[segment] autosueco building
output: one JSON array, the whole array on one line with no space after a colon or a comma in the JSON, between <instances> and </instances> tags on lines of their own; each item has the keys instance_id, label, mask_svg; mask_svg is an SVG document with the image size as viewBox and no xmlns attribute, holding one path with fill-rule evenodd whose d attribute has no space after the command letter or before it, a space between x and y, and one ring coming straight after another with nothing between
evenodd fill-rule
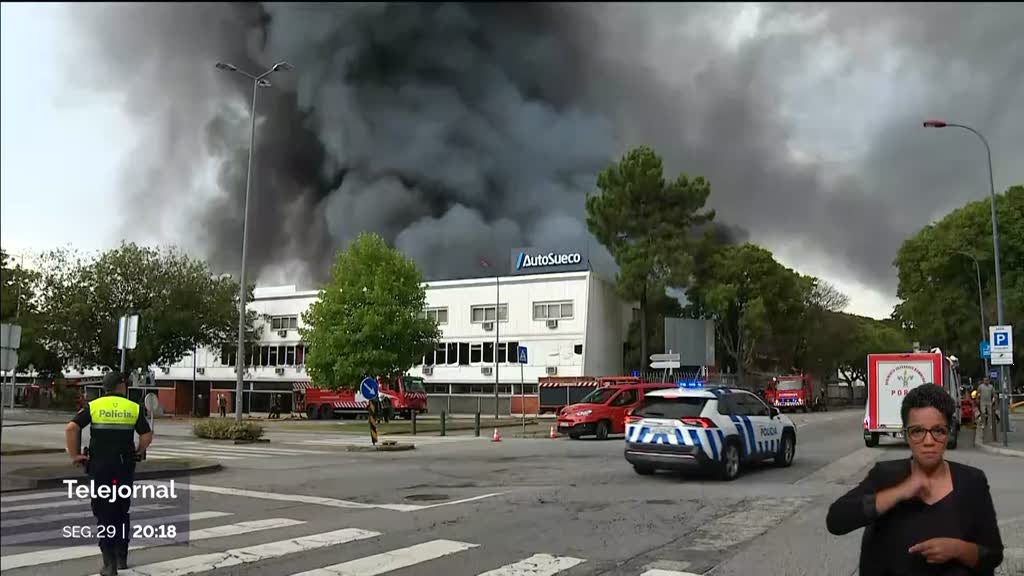
<instances>
[{"instance_id":1,"label":"autosueco building","mask_svg":"<svg viewBox=\"0 0 1024 576\"><path fill-rule=\"evenodd\" d=\"M435 413L444 410L455 413L489 412L494 410L494 391L497 384L500 412L510 412L513 393L517 413L520 394L536 395L538 378L549 376L597 376L622 374L623 345L634 307L618 298L613 285L590 270L584 252L520 249L511 253L508 273L498 276L425 282L427 306L424 313L437 320L442 336L434 351L409 371L409 375L422 377L429 396L429 411ZM259 343L247 352L243 399L243 411L267 412L273 394L280 394L287 410L293 400L293 391L311 384L304 366L304 345L298 332L304 311L316 300L317 290L297 290L295 286L257 287L249 308L259 313L262 324ZM135 386L134 395L156 392L166 413L189 414L195 406L206 406L216 414L218 396L225 395L232 410L236 378L234 349L216 351L200 350L171 365L153 367L153 381ZM520 370L515 353L519 345L528 349L528 363Z\"/></svg>"}]
</instances>

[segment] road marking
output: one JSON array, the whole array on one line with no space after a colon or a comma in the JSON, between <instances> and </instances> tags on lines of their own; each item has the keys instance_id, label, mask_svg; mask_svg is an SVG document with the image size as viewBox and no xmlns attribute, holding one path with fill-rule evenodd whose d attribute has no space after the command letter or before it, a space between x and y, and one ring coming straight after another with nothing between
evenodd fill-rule
<instances>
[{"instance_id":1,"label":"road marking","mask_svg":"<svg viewBox=\"0 0 1024 576\"><path fill-rule=\"evenodd\" d=\"M670 570L657 569L653 569L645 572L640 575L643 576L700 576L690 572L685 572Z\"/></svg>"},{"instance_id":2,"label":"road marking","mask_svg":"<svg viewBox=\"0 0 1024 576\"><path fill-rule=\"evenodd\" d=\"M504 493L486 494L458 500L429 505L389 504L369 504L338 499L297 494L283 494L205 485L180 484L176 487L189 491L214 493L218 494L287 502L313 504L337 508L362 509L383 509L404 512L415 511L470 502L496 496Z\"/></svg>"},{"instance_id":3,"label":"road marking","mask_svg":"<svg viewBox=\"0 0 1024 576\"><path fill-rule=\"evenodd\" d=\"M1 510L6 513L18 511L68 507L90 505L90 500L74 499L69 499L61 501L46 503L21 505L4 508ZM65 491L64 496L68 495Z\"/></svg>"},{"instance_id":4,"label":"road marking","mask_svg":"<svg viewBox=\"0 0 1024 576\"><path fill-rule=\"evenodd\" d=\"M15 519L5 519L0 523L0 527L6 528L36 524L41 524L76 518L87 517L91 518L94 514L90 511L80 512L61 513ZM143 512L153 511L172 508L172 506L155 504L156 505L149 505L133 506L131 509L132 514Z\"/></svg>"},{"instance_id":5,"label":"road marking","mask_svg":"<svg viewBox=\"0 0 1024 576\"><path fill-rule=\"evenodd\" d=\"M145 519L142 524L133 521L133 526L145 525L165 525L187 521L195 521L226 516L230 517L231 513L211 511L205 511L189 514L179 514ZM3 545L16 545L39 541L59 540L64 538L61 528L56 527L50 530L12 534L3 537Z\"/></svg>"},{"instance_id":6,"label":"road marking","mask_svg":"<svg viewBox=\"0 0 1024 576\"><path fill-rule=\"evenodd\" d=\"M132 545L129 550L138 550L176 543L186 539L190 542L208 539L287 527L306 523L302 521L280 518L272 518L213 527L179 534L179 539L148 545ZM95 556L100 554L99 547L93 544L53 549L47 549L31 552L0 557L0 571L4 571L27 566L33 566Z\"/></svg>"},{"instance_id":7,"label":"road marking","mask_svg":"<svg viewBox=\"0 0 1024 576\"><path fill-rule=\"evenodd\" d=\"M789 498L758 499L741 509L718 518L712 522L706 524L689 535L686 549L703 551L722 550L750 540L774 527L812 501L811 497L787 497Z\"/></svg>"},{"instance_id":8,"label":"road marking","mask_svg":"<svg viewBox=\"0 0 1024 576\"><path fill-rule=\"evenodd\" d=\"M374 576L397 570L474 548L479 545L449 540L434 540L428 542L394 550L293 575L294 576Z\"/></svg>"},{"instance_id":9,"label":"road marking","mask_svg":"<svg viewBox=\"0 0 1024 576\"><path fill-rule=\"evenodd\" d=\"M223 568L259 562L288 555L380 536L379 532L349 528L313 535L213 553L196 555L117 571L125 576L186 576Z\"/></svg>"},{"instance_id":10,"label":"road marking","mask_svg":"<svg viewBox=\"0 0 1024 576\"><path fill-rule=\"evenodd\" d=\"M23 495L5 496L0 497L0 503L44 499L67 494L67 491L50 491L52 492L47 492L28 494Z\"/></svg>"},{"instance_id":11,"label":"road marking","mask_svg":"<svg viewBox=\"0 0 1024 576\"><path fill-rule=\"evenodd\" d=\"M882 451L876 448L870 448L864 447L822 467L810 474L796 481L797 485L809 482L822 482L839 483L845 481L854 474L878 460L882 456Z\"/></svg>"},{"instance_id":12,"label":"road marking","mask_svg":"<svg viewBox=\"0 0 1024 576\"><path fill-rule=\"evenodd\" d=\"M272 454L286 455L309 454L327 454L327 452L315 450L309 450L299 449L266 447L258 445L238 445L224 446L193 442L181 442L174 444L173 448L194 448L201 449L205 451L214 451L235 453L247 455Z\"/></svg>"},{"instance_id":13,"label":"road marking","mask_svg":"<svg viewBox=\"0 0 1024 576\"><path fill-rule=\"evenodd\" d=\"M546 554L537 554L526 559L481 574L478 576L551 576L585 562L585 560L571 557L559 557Z\"/></svg>"},{"instance_id":14,"label":"road marking","mask_svg":"<svg viewBox=\"0 0 1024 576\"><path fill-rule=\"evenodd\" d=\"M1024 520L1024 515L1019 515L1021 516L1017 516L1001 520L998 522L999 526L1004 526L1016 523Z\"/></svg>"},{"instance_id":15,"label":"road marking","mask_svg":"<svg viewBox=\"0 0 1024 576\"><path fill-rule=\"evenodd\" d=\"M195 457L200 455L214 457L227 460L238 460L246 457L242 455L224 454L214 451L192 452L181 449L172 449L162 448L160 449L151 449L147 450L147 456L151 453L158 456L169 457Z\"/></svg>"}]
</instances>

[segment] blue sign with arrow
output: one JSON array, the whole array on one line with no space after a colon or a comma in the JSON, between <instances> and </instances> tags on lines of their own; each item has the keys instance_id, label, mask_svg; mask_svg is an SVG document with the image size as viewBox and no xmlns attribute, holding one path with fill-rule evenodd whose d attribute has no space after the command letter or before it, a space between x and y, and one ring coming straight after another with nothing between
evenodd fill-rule
<instances>
[{"instance_id":1,"label":"blue sign with arrow","mask_svg":"<svg viewBox=\"0 0 1024 576\"><path fill-rule=\"evenodd\" d=\"M991 357L991 348L990 344L986 341L980 341L980 353L981 357L986 359Z\"/></svg>"},{"instance_id":2,"label":"blue sign with arrow","mask_svg":"<svg viewBox=\"0 0 1024 576\"><path fill-rule=\"evenodd\" d=\"M528 354L527 347L523 346L518 346L518 363L523 364L528 364Z\"/></svg>"},{"instance_id":3,"label":"blue sign with arrow","mask_svg":"<svg viewBox=\"0 0 1024 576\"><path fill-rule=\"evenodd\" d=\"M376 400L379 395L379 386L377 380L372 377L366 377L361 381L360 388L361 394L368 400Z\"/></svg>"}]
</instances>

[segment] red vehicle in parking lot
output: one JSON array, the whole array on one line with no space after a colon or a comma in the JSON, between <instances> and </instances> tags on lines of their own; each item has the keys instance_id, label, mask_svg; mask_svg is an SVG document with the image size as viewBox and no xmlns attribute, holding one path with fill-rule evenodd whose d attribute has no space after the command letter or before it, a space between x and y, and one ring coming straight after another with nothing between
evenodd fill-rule
<instances>
[{"instance_id":1,"label":"red vehicle in parking lot","mask_svg":"<svg viewBox=\"0 0 1024 576\"><path fill-rule=\"evenodd\" d=\"M296 391L296 405L299 411L304 411L309 419L327 419L366 414L368 402L358 390L328 390L310 386ZM405 418L410 418L413 412L420 414L427 412L427 398L422 378L406 376L399 376L393 383L382 378L378 378L382 407L389 421L393 414Z\"/></svg>"},{"instance_id":2,"label":"red vehicle in parking lot","mask_svg":"<svg viewBox=\"0 0 1024 576\"><path fill-rule=\"evenodd\" d=\"M611 434L623 434L625 430L625 419L628 413L641 404L647 391L676 387L676 383L646 383L635 377L614 377L591 392L578 403L567 406L558 413L557 424L559 432L567 434L572 440L587 435L593 435L600 439L605 439Z\"/></svg>"}]
</instances>

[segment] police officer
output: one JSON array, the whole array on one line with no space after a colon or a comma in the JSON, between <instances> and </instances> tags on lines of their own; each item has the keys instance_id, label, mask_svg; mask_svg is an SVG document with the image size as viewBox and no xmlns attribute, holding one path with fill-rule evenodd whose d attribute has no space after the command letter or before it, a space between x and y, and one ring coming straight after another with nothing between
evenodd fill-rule
<instances>
[{"instance_id":1,"label":"police officer","mask_svg":"<svg viewBox=\"0 0 1024 576\"><path fill-rule=\"evenodd\" d=\"M148 421L141 414L140 406L126 397L126 383L124 373L112 372L103 377L104 395L88 403L66 426L66 448L74 463L84 465L94 485L132 486L137 458L151 443L153 434ZM128 542L131 532L129 513L131 499L117 497L111 503L109 498L94 498L91 503L98 525L117 527L116 536L100 539L99 544L103 557L102 576L116 575L118 568L127 569ZM89 454L80 454L81 429L91 425ZM137 450L134 442L134 434L139 433L139 444Z\"/></svg>"}]
</instances>

